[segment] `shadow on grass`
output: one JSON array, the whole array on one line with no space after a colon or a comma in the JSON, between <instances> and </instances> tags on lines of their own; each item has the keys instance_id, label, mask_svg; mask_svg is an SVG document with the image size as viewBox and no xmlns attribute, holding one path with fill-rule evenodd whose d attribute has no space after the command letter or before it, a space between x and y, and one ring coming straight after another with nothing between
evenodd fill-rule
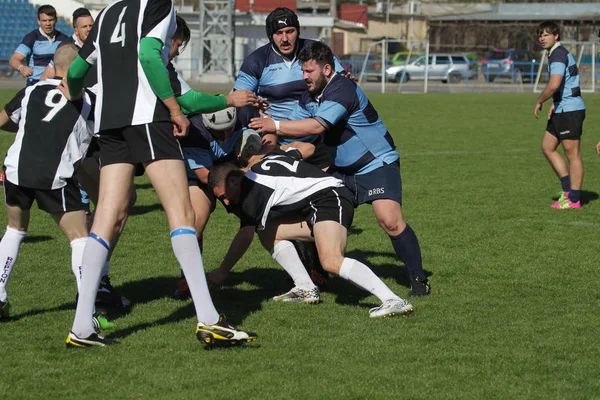
<instances>
[{"instance_id":1,"label":"shadow on grass","mask_svg":"<svg viewBox=\"0 0 600 400\"><path fill-rule=\"evenodd\" d=\"M254 268L239 272L231 272L225 284L220 288L211 291L212 300L218 312L226 314L228 319L235 325L239 324L250 314L262 309L261 302L289 289L282 285L287 274L283 271L267 268ZM180 278L163 276L125 283L116 289L131 301L133 306L171 296ZM112 332L109 336L115 338L124 338L136 332L153 326L170 324L196 316L193 302L187 300L181 302L181 306L169 315L154 321L139 324ZM132 311L133 307L128 309L117 309L109 310L108 315L111 319L125 315Z\"/></svg>"},{"instance_id":2,"label":"shadow on grass","mask_svg":"<svg viewBox=\"0 0 600 400\"><path fill-rule=\"evenodd\" d=\"M354 235L361 234L364 230L360 228L352 227L350 227L348 234L349 235Z\"/></svg>"},{"instance_id":3,"label":"shadow on grass","mask_svg":"<svg viewBox=\"0 0 600 400\"><path fill-rule=\"evenodd\" d=\"M49 241L54 240L54 238L50 236L44 235L35 235L31 236L26 236L24 240L25 243L36 243Z\"/></svg>"},{"instance_id":4,"label":"shadow on grass","mask_svg":"<svg viewBox=\"0 0 600 400\"><path fill-rule=\"evenodd\" d=\"M133 216L137 215L141 215L145 214L150 213L157 210L163 211L163 207L160 203L157 203L153 204L140 206L136 205L130 211L129 215Z\"/></svg>"},{"instance_id":5,"label":"shadow on grass","mask_svg":"<svg viewBox=\"0 0 600 400\"><path fill-rule=\"evenodd\" d=\"M46 313L63 311L70 310L74 311L76 307L76 303L74 302L65 303L55 307L49 308L44 308L34 309L27 311L23 313L18 313L16 317L9 321L14 321L29 317L45 314Z\"/></svg>"},{"instance_id":6,"label":"shadow on grass","mask_svg":"<svg viewBox=\"0 0 600 400\"><path fill-rule=\"evenodd\" d=\"M410 280L405 265L400 261L396 264L389 263L381 264L375 264L368 261L372 257L384 256L392 258L397 258L396 254L392 252L384 253L366 250L354 250L347 253L346 256L361 261L371 268L376 275L381 278L392 278L400 285L410 289ZM362 300L370 296L368 292L358 288L346 280L339 278L334 278L329 280L330 292L336 294L336 303L344 305L356 305ZM359 304L360 307L368 308L380 305L381 304ZM424 269L425 274L428 278L434 274ZM403 298L407 298L407 293L395 293Z\"/></svg>"},{"instance_id":7,"label":"shadow on grass","mask_svg":"<svg viewBox=\"0 0 600 400\"><path fill-rule=\"evenodd\" d=\"M600 197L598 193L584 190L583 189L580 193L581 199L581 204L584 205L596 200Z\"/></svg>"}]
</instances>

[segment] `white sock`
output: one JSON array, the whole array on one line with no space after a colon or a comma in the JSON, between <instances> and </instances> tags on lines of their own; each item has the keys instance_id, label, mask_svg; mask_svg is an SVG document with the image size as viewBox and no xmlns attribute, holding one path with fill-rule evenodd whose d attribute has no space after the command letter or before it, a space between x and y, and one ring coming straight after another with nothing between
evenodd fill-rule
<instances>
[{"instance_id":1,"label":"white sock","mask_svg":"<svg viewBox=\"0 0 600 400\"><path fill-rule=\"evenodd\" d=\"M199 322L208 325L215 324L219 320L219 315L213 304L208 287L202 259L194 227L183 227L171 231L171 239L173 250L183 272L184 272L193 300Z\"/></svg>"},{"instance_id":2,"label":"white sock","mask_svg":"<svg viewBox=\"0 0 600 400\"><path fill-rule=\"evenodd\" d=\"M81 275L81 279L79 295L72 331L76 335L81 338L86 338L95 332L93 324L93 318L95 301L100 281L102 268L109 254L109 242L91 232L83 252Z\"/></svg>"},{"instance_id":3,"label":"white sock","mask_svg":"<svg viewBox=\"0 0 600 400\"><path fill-rule=\"evenodd\" d=\"M6 286L19 252L19 248L27 233L26 231L19 231L7 226L6 231L0 243L0 301L7 302L7 295Z\"/></svg>"},{"instance_id":4,"label":"white sock","mask_svg":"<svg viewBox=\"0 0 600 400\"><path fill-rule=\"evenodd\" d=\"M71 250L72 248L71 263L72 271L74 275L76 280L78 294L81 289L81 273L83 257L84 250L88 239L87 237L76 239L70 242Z\"/></svg>"},{"instance_id":5,"label":"white sock","mask_svg":"<svg viewBox=\"0 0 600 400\"><path fill-rule=\"evenodd\" d=\"M340 277L341 277L351 282L357 286L369 292L377 297L383 302L390 299L396 299L400 297L394 294L380 278L376 276L370 268L364 264L356 260L345 257L340 268Z\"/></svg>"},{"instance_id":6,"label":"white sock","mask_svg":"<svg viewBox=\"0 0 600 400\"><path fill-rule=\"evenodd\" d=\"M278 242L271 251L271 254L274 260L278 262L290 276L293 280L296 287L306 290L310 290L316 287L315 286L311 279L294 246L290 241L283 240Z\"/></svg>"},{"instance_id":7,"label":"white sock","mask_svg":"<svg viewBox=\"0 0 600 400\"><path fill-rule=\"evenodd\" d=\"M110 268L110 262L108 259L104 264L102 269L102 273L101 275L102 277L107 276Z\"/></svg>"}]
</instances>

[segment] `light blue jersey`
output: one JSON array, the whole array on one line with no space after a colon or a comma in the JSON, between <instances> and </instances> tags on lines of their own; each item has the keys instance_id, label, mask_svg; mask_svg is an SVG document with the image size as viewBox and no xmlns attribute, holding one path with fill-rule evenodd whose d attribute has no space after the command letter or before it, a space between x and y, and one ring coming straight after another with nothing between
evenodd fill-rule
<instances>
[{"instance_id":1,"label":"light blue jersey","mask_svg":"<svg viewBox=\"0 0 600 400\"><path fill-rule=\"evenodd\" d=\"M315 118L325 126L324 141L330 150L336 170L347 175L360 175L374 170L386 164L390 164L399 159L393 139L372 105L361 89L355 82L340 75L336 74L327 85L317 100L306 90L290 118L294 120L310 118Z\"/></svg>"},{"instance_id":2,"label":"light blue jersey","mask_svg":"<svg viewBox=\"0 0 600 400\"><path fill-rule=\"evenodd\" d=\"M581 96L579 73L577 65L573 57L564 47L559 44L558 47L551 49L548 62L548 70L551 75L561 75L563 78L560 86L554 94L553 99L555 107L555 113L570 112L572 111L585 110L585 105Z\"/></svg>"},{"instance_id":3,"label":"light blue jersey","mask_svg":"<svg viewBox=\"0 0 600 400\"><path fill-rule=\"evenodd\" d=\"M301 64L295 57L292 62L286 63L282 55L275 50L270 42L253 52L244 60L233 88L238 90L245 89L252 91L261 97L267 98L272 107L268 111L275 120L287 120L295 108L301 96L306 90L306 84L303 79ZM297 54L314 43L314 40L299 38ZM278 137L280 143L288 143L300 139L296 138L289 139ZM299 140L315 142L317 136L308 136ZM337 59L335 59L335 68L339 73L343 68Z\"/></svg>"},{"instance_id":4,"label":"light blue jersey","mask_svg":"<svg viewBox=\"0 0 600 400\"><path fill-rule=\"evenodd\" d=\"M25 36L15 51L25 56L28 61L28 66L33 69L33 75L28 78L28 84L34 83L39 80L45 69L52 60L57 49L62 43L72 43L72 39L59 31L55 31L55 35L52 39L42 33L41 28L32 31Z\"/></svg>"},{"instance_id":5,"label":"light blue jersey","mask_svg":"<svg viewBox=\"0 0 600 400\"><path fill-rule=\"evenodd\" d=\"M215 139L204 125L201 115L195 115L189 118L191 123L188 135L180 140L188 177L192 179L197 179L194 170L202 168L209 168L215 165L223 162L235 160L234 153L236 144L244 130L243 126L238 122L231 135L225 141L221 142Z\"/></svg>"}]
</instances>

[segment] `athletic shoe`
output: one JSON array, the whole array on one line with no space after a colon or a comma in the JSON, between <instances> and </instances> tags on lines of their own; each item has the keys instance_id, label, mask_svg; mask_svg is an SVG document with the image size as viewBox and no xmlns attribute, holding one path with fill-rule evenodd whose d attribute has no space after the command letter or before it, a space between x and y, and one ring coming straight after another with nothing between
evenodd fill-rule
<instances>
[{"instance_id":1,"label":"athletic shoe","mask_svg":"<svg viewBox=\"0 0 600 400\"><path fill-rule=\"evenodd\" d=\"M96 312L93 317L93 321L94 327L96 331L100 330L111 329L116 327L115 323L111 322L103 315L97 312Z\"/></svg>"},{"instance_id":2,"label":"athletic shoe","mask_svg":"<svg viewBox=\"0 0 600 400\"><path fill-rule=\"evenodd\" d=\"M242 343L254 341L257 337L257 333L239 330L232 325L226 318L225 315L221 314L217 323L213 325L206 325L202 323L198 323L196 330L196 336L199 341L209 346L217 345L236 345Z\"/></svg>"},{"instance_id":3,"label":"athletic shoe","mask_svg":"<svg viewBox=\"0 0 600 400\"><path fill-rule=\"evenodd\" d=\"M85 338L80 338L72 332L70 332L66 340L66 348L77 348L100 347L104 347L108 345L120 344L120 342L116 340L104 338L96 333L94 333L89 336Z\"/></svg>"},{"instance_id":4,"label":"athletic shoe","mask_svg":"<svg viewBox=\"0 0 600 400\"><path fill-rule=\"evenodd\" d=\"M317 286L312 289L307 290L295 287L286 293L278 296L273 297L273 301L290 302L300 302L310 304L315 304L319 303L320 299L320 292Z\"/></svg>"},{"instance_id":5,"label":"athletic shoe","mask_svg":"<svg viewBox=\"0 0 600 400\"><path fill-rule=\"evenodd\" d=\"M563 199L567 196L568 196L568 192L559 191L554 195L552 196L552 200L557 201Z\"/></svg>"},{"instance_id":6,"label":"athletic shoe","mask_svg":"<svg viewBox=\"0 0 600 400\"><path fill-rule=\"evenodd\" d=\"M16 317L16 313L15 309L11 306L10 302L8 300L5 302L0 301L0 320L7 320L12 319Z\"/></svg>"},{"instance_id":7,"label":"athletic shoe","mask_svg":"<svg viewBox=\"0 0 600 400\"><path fill-rule=\"evenodd\" d=\"M239 156L241 160L247 161L251 156L259 153L261 149L262 145L262 141L261 137L255 130L251 129L245 129L242 134L242 139Z\"/></svg>"},{"instance_id":8,"label":"athletic shoe","mask_svg":"<svg viewBox=\"0 0 600 400\"><path fill-rule=\"evenodd\" d=\"M416 297L423 296L431 294L430 293L431 288L427 280L423 281L418 280L420 279L415 279L411 284L411 289L409 292L409 296L412 297Z\"/></svg>"},{"instance_id":9,"label":"athletic shoe","mask_svg":"<svg viewBox=\"0 0 600 400\"><path fill-rule=\"evenodd\" d=\"M369 311L370 318L381 318L390 317L396 315L405 315L413 312L413 308L411 304L407 301L398 297L397 299L390 299L385 301L381 306L373 308Z\"/></svg>"},{"instance_id":10,"label":"athletic shoe","mask_svg":"<svg viewBox=\"0 0 600 400\"><path fill-rule=\"evenodd\" d=\"M177 284L177 288L172 297L175 299L180 300L186 300L190 298L191 294L186 280L182 278Z\"/></svg>"},{"instance_id":11,"label":"athletic shoe","mask_svg":"<svg viewBox=\"0 0 600 400\"><path fill-rule=\"evenodd\" d=\"M566 198L559 200L552 205L551 207L555 209L580 209L581 207L581 201L573 202L567 197Z\"/></svg>"},{"instance_id":12,"label":"athletic shoe","mask_svg":"<svg viewBox=\"0 0 600 400\"><path fill-rule=\"evenodd\" d=\"M123 296L111 285L110 278L107 274L101 279L100 283L96 298L96 304L100 306L110 307L117 308L125 308L130 307L131 303L128 299Z\"/></svg>"}]
</instances>

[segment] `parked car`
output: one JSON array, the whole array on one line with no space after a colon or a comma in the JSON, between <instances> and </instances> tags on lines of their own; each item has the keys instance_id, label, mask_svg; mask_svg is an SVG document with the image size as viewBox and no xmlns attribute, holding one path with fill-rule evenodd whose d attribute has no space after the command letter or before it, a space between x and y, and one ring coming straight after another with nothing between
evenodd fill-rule
<instances>
[{"instance_id":1,"label":"parked car","mask_svg":"<svg viewBox=\"0 0 600 400\"><path fill-rule=\"evenodd\" d=\"M407 57L408 59L408 63L409 63L415 60L423 54L422 52L418 51L408 52L410 51L405 51L401 52L398 52L392 55L392 56L389 63L392 65L405 65L407 62Z\"/></svg>"},{"instance_id":2,"label":"parked car","mask_svg":"<svg viewBox=\"0 0 600 400\"><path fill-rule=\"evenodd\" d=\"M498 49L496 48L491 50L482 61L482 72L488 82L492 82L497 78L507 78L514 82L520 75L524 81L534 82L539 68L539 60L530 50L516 49Z\"/></svg>"},{"instance_id":3,"label":"parked car","mask_svg":"<svg viewBox=\"0 0 600 400\"><path fill-rule=\"evenodd\" d=\"M346 54L339 58L340 63L345 70L351 72L354 76L358 77L362 70L364 62L367 56L367 53L353 53L349 54ZM380 81L381 77L381 54L369 53L369 54L365 70L365 79L372 78Z\"/></svg>"},{"instance_id":4,"label":"parked car","mask_svg":"<svg viewBox=\"0 0 600 400\"><path fill-rule=\"evenodd\" d=\"M475 79L477 76L477 64L470 61L464 53L430 53L428 59L428 79L455 83L464 80ZM386 69L386 79L393 82L405 82L409 80L423 80L425 76L426 59L424 55L406 65L393 66Z\"/></svg>"}]
</instances>

